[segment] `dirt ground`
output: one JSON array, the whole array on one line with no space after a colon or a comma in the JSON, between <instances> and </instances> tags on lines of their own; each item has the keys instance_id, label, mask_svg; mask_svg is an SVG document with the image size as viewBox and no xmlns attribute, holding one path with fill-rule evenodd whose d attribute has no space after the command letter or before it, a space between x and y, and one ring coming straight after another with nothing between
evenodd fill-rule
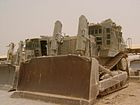
<instances>
[{"instance_id":1,"label":"dirt ground","mask_svg":"<svg viewBox=\"0 0 140 105\"><path fill-rule=\"evenodd\" d=\"M96 101L95 105L140 105L140 80L134 81L131 80L128 87L117 92L111 94L99 99L97 99L97 103ZM7 91L0 90L0 105L57 105L55 104L47 103L37 100L19 99L21 98L16 99L14 98L10 98L11 93L5 92Z\"/></svg>"},{"instance_id":2,"label":"dirt ground","mask_svg":"<svg viewBox=\"0 0 140 105\"><path fill-rule=\"evenodd\" d=\"M111 94L104 97L100 99L98 99L95 105L140 105L140 80L131 80L128 87L126 88Z\"/></svg>"}]
</instances>

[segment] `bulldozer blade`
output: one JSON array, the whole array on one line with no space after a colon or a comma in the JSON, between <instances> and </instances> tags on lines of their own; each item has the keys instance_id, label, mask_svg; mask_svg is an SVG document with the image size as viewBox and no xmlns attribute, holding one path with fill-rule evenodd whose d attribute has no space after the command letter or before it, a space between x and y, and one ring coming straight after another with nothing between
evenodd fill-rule
<instances>
[{"instance_id":1,"label":"bulldozer blade","mask_svg":"<svg viewBox=\"0 0 140 105\"><path fill-rule=\"evenodd\" d=\"M68 56L63 56L43 57L31 59L29 62L23 63L21 64L19 72L19 78L17 87L17 91L13 93L11 97L18 98L24 98L37 99L49 102L61 104L65 104L72 105L70 104L79 105L89 105L93 104L99 92L99 81L98 72L99 65L97 60L93 58L91 59L84 57L77 56L73 55L66 55Z\"/></svg>"},{"instance_id":2,"label":"bulldozer blade","mask_svg":"<svg viewBox=\"0 0 140 105\"><path fill-rule=\"evenodd\" d=\"M9 90L11 87L12 89L13 84L14 84L15 70L15 66L14 66L10 64L0 64L0 89Z\"/></svg>"}]
</instances>

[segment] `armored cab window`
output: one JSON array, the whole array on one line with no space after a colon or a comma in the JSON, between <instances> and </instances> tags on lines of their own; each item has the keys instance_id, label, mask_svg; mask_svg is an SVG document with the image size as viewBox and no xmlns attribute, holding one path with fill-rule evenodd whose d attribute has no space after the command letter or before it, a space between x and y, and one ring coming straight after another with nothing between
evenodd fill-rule
<instances>
[{"instance_id":1,"label":"armored cab window","mask_svg":"<svg viewBox=\"0 0 140 105\"><path fill-rule=\"evenodd\" d=\"M106 33L110 33L111 32L110 28L106 28Z\"/></svg>"},{"instance_id":2,"label":"armored cab window","mask_svg":"<svg viewBox=\"0 0 140 105\"><path fill-rule=\"evenodd\" d=\"M34 41L33 44L33 48L35 48L39 47L39 43L36 41Z\"/></svg>"},{"instance_id":3,"label":"armored cab window","mask_svg":"<svg viewBox=\"0 0 140 105\"><path fill-rule=\"evenodd\" d=\"M102 32L102 29L99 29L99 34L103 33Z\"/></svg>"},{"instance_id":4,"label":"armored cab window","mask_svg":"<svg viewBox=\"0 0 140 105\"><path fill-rule=\"evenodd\" d=\"M31 42L26 41L26 46L25 44L26 49L31 49L32 48L31 44L32 46Z\"/></svg>"},{"instance_id":5,"label":"armored cab window","mask_svg":"<svg viewBox=\"0 0 140 105\"><path fill-rule=\"evenodd\" d=\"M102 45L102 38L100 37L96 37L96 41L97 45Z\"/></svg>"},{"instance_id":6,"label":"armored cab window","mask_svg":"<svg viewBox=\"0 0 140 105\"><path fill-rule=\"evenodd\" d=\"M96 37L97 41L102 40L102 38L100 37Z\"/></svg>"},{"instance_id":7,"label":"armored cab window","mask_svg":"<svg viewBox=\"0 0 140 105\"><path fill-rule=\"evenodd\" d=\"M96 28L95 30L95 34L98 34L98 30Z\"/></svg>"},{"instance_id":8,"label":"armored cab window","mask_svg":"<svg viewBox=\"0 0 140 105\"><path fill-rule=\"evenodd\" d=\"M110 39L111 38L110 34L107 34L107 39Z\"/></svg>"},{"instance_id":9,"label":"armored cab window","mask_svg":"<svg viewBox=\"0 0 140 105\"><path fill-rule=\"evenodd\" d=\"M107 40L106 44L107 42L107 45L110 45L110 40Z\"/></svg>"},{"instance_id":10,"label":"armored cab window","mask_svg":"<svg viewBox=\"0 0 140 105\"><path fill-rule=\"evenodd\" d=\"M34 48L38 48L39 46L39 40L37 39L32 39L31 41L33 50Z\"/></svg>"},{"instance_id":11,"label":"armored cab window","mask_svg":"<svg viewBox=\"0 0 140 105\"><path fill-rule=\"evenodd\" d=\"M107 38L106 43L107 45L111 45L110 44L111 35L109 34L107 34Z\"/></svg>"},{"instance_id":12,"label":"armored cab window","mask_svg":"<svg viewBox=\"0 0 140 105\"><path fill-rule=\"evenodd\" d=\"M91 33L91 35L94 35L94 30L92 30Z\"/></svg>"},{"instance_id":13,"label":"armored cab window","mask_svg":"<svg viewBox=\"0 0 140 105\"><path fill-rule=\"evenodd\" d=\"M89 35L94 35L94 30L92 29L89 30Z\"/></svg>"},{"instance_id":14,"label":"armored cab window","mask_svg":"<svg viewBox=\"0 0 140 105\"><path fill-rule=\"evenodd\" d=\"M102 45L102 42L97 42L97 45Z\"/></svg>"}]
</instances>

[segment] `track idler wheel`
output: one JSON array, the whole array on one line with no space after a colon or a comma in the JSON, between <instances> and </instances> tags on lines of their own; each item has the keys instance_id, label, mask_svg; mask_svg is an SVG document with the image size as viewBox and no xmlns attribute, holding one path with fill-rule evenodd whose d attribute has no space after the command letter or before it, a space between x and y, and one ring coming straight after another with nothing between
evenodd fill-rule
<instances>
[{"instance_id":1,"label":"track idler wheel","mask_svg":"<svg viewBox=\"0 0 140 105\"><path fill-rule=\"evenodd\" d=\"M122 58L119 63L119 65L118 65L120 70L126 71L128 68L128 64L126 58Z\"/></svg>"}]
</instances>

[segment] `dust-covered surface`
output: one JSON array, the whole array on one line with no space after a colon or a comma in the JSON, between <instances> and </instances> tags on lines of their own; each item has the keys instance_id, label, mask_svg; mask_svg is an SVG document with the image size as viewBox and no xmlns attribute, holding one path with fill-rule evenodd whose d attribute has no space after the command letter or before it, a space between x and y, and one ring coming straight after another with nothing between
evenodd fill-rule
<instances>
[{"instance_id":1,"label":"dust-covered surface","mask_svg":"<svg viewBox=\"0 0 140 105\"><path fill-rule=\"evenodd\" d=\"M131 80L128 87L119 91L106 96L100 99L98 99L95 105L140 105L140 80L133 81Z\"/></svg>"},{"instance_id":2,"label":"dust-covered surface","mask_svg":"<svg viewBox=\"0 0 140 105\"><path fill-rule=\"evenodd\" d=\"M97 103L96 101L95 105L140 105L140 80L136 80L138 81L130 81L129 86L126 88L117 92L111 94L99 99L97 99ZM15 98L10 98L11 93L5 92L7 91L0 90L0 105L55 105L57 104L47 103L43 102L39 100L31 100L27 99Z\"/></svg>"},{"instance_id":3,"label":"dust-covered surface","mask_svg":"<svg viewBox=\"0 0 140 105\"><path fill-rule=\"evenodd\" d=\"M39 100L32 100L20 98L10 98L10 95L13 93L8 93L8 92L4 90L0 90L0 105L55 105L57 104L52 104L43 102Z\"/></svg>"}]
</instances>

